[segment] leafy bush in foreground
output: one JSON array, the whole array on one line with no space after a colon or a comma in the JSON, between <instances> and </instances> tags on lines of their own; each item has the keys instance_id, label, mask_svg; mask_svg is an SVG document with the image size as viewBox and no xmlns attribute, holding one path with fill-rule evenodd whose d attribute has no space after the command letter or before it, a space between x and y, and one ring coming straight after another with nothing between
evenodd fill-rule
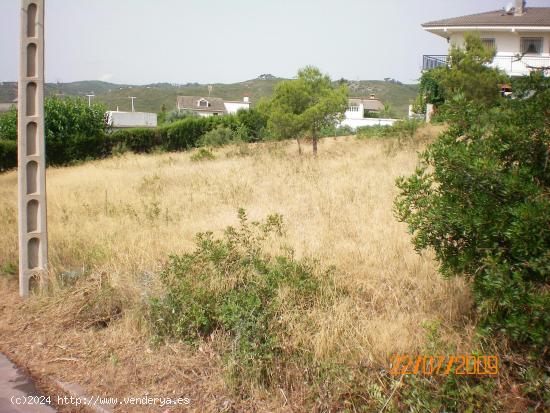
<instances>
[{"instance_id":1,"label":"leafy bush in foreground","mask_svg":"<svg viewBox=\"0 0 550 413\"><path fill-rule=\"evenodd\" d=\"M451 102L447 113L450 128L421 155L421 162L414 175L398 180L400 192L395 204L398 218L409 225L417 249L433 248L441 265L441 271L447 275L464 275L472 279L473 290L483 330L493 334L505 333L515 345L526 345L544 354L550 341L550 202L550 165L548 160L550 147L550 79L534 74L515 85L516 99L501 99L498 105L490 108L459 95Z\"/></svg>"},{"instance_id":2,"label":"leafy bush in foreground","mask_svg":"<svg viewBox=\"0 0 550 413\"><path fill-rule=\"evenodd\" d=\"M228 227L222 238L217 239L210 233L197 234L195 251L179 256L172 256L161 275L166 287L164 295L152 300L150 308L150 318L154 333L159 337L173 337L194 343L216 331L227 335L230 341L225 349L227 362L235 380L240 381L244 380L267 384L271 381L276 366L283 366L292 353L288 346L283 346L284 337L291 333L287 324L288 313L295 317L305 317L320 294L322 284L327 282L327 274L317 274L312 267L305 262L297 261L289 254L272 257L263 250L264 241L282 232L282 217L278 215L269 216L264 222L248 222L244 210L239 210L240 224L238 228ZM286 317L280 317L284 311Z\"/></svg>"}]
</instances>

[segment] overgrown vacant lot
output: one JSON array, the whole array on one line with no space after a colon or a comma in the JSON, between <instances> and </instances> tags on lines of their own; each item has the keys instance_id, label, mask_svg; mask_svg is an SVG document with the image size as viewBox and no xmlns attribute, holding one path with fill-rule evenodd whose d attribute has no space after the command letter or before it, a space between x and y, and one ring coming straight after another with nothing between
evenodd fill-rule
<instances>
[{"instance_id":1,"label":"overgrown vacant lot","mask_svg":"<svg viewBox=\"0 0 550 413\"><path fill-rule=\"evenodd\" d=\"M51 276L45 290L23 303L17 296L16 267L17 261L16 172L0 175L0 252L1 266L0 349L41 377L81 384L88 394L111 396L189 396L192 411L318 411L337 411L363 403L376 410L383 406L397 382L387 379L388 356L395 353L418 353L434 346L434 340L459 354L471 350L470 297L462 279L444 280L438 273L432 255L418 255L412 248L405 224L397 223L392 212L396 176L410 174L417 162L416 153L436 132L425 128L411 141L342 138L321 140L318 160L307 153L299 157L295 142L215 149L215 160L191 161L194 152L123 156L66 168L47 169L50 262ZM154 340L147 314L151 297L163 295L160 274L170 255L193 251L197 232L213 231L217 238L227 226L238 226L237 210L244 207L250 221L263 220L270 214L282 214L285 233L265 246L270 253L292 249L297 260L307 259L316 273L328 274L329 281L321 286L322 291L299 320L281 310L280 319L291 319L292 330L281 346L308 359L293 358L268 384L240 383L231 380L223 347L232 345L226 335L215 332L194 345L176 339ZM318 366L315 375L308 366ZM342 374L335 366L347 369Z\"/></svg>"}]
</instances>

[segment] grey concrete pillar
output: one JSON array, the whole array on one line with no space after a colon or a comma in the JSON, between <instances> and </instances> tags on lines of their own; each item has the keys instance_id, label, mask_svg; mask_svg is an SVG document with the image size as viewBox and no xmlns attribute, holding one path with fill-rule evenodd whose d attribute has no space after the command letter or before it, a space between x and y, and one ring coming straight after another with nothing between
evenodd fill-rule
<instances>
[{"instance_id":1,"label":"grey concrete pillar","mask_svg":"<svg viewBox=\"0 0 550 413\"><path fill-rule=\"evenodd\" d=\"M428 103L426 106L426 123L430 123L434 113L434 105Z\"/></svg>"},{"instance_id":2,"label":"grey concrete pillar","mask_svg":"<svg viewBox=\"0 0 550 413\"><path fill-rule=\"evenodd\" d=\"M29 295L29 279L35 275L44 276L47 269L47 231L45 165L44 106L44 0L21 0L20 62L18 92L18 180L19 268L20 294L23 298Z\"/></svg>"}]
</instances>

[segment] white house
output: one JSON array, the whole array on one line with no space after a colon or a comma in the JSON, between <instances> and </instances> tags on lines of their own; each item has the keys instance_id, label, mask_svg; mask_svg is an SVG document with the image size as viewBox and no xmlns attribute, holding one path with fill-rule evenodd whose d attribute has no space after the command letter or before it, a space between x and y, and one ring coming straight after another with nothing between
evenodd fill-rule
<instances>
[{"instance_id":1,"label":"white house","mask_svg":"<svg viewBox=\"0 0 550 413\"><path fill-rule=\"evenodd\" d=\"M444 38L451 44L463 45L465 32L477 32L486 46L497 49L493 65L502 69L510 76L522 76L537 68L550 68L550 7L527 7L525 0L515 0L515 7L509 6L505 9L464 16L429 22L422 25L425 30ZM423 55L423 69L428 70L439 66L448 64L448 55Z\"/></svg>"},{"instance_id":2,"label":"white house","mask_svg":"<svg viewBox=\"0 0 550 413\"><path fill-rule=\"evenodd\" d=\"M203 117L210 116L216 116L230 114L234 114L241 109L248 110L250 107L250 102L248 97L244 97L242 101L226 101L220 98L214 97L188 96L177 96L177 109L180 111L189 111Z\"/></svg>"},{"instance_id":3,"label":"white house","mask_svg":"<svg viewBox=\"0 0 550 413\"><path fill-rule=\"evenodd\" d=\"M379 113L384 110L384 104L372 94L371 94L369 98L350 98L348 101L348 108L344 114L345 118L341 121L340 126L347 126L353 129L364 126L371 126L380 125L387 126L392 125L397 120L393 119L381 118Z\"/></svg>"}]
</instances>

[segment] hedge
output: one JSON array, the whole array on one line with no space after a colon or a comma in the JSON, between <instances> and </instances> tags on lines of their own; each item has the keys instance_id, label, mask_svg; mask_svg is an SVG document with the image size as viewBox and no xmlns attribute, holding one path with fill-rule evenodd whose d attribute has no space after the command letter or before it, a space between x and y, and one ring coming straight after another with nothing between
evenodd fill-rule
<instances>
[{"instance_id":1,"label":"hedge","mask_svg":"<svg viewBox=\"0 0 550 413\"><path fill-rule=\"evenodd\" d=\"M0 140L0 171L5 171L5 170L13 168L17 166L17 142L10 140Z\"/></svg>"},{"instance_id":2,"label":"hedge","mask_svg":"<svg viewBox=\"0 0 550 413\"><path fill-rule=\"evenodd\" d=\"M145 153L157 148L172 151L186 150L200 145L199 140L206 133L221 126L228 128L235 132L244 130L247 140L257 140L265 122L256 112L251 113L222 116L200 117L191 117L166 125L155 128L132 128L115 131L111 133L94 130L90 137L77 129L69 133L61 133L63 129L60 125L70 122L64 119L49 123L59 127L47 131L46 137L47 163L61 165L81 160L103 158L121 149L139 153ZM16 141L0 139L0 171L15 167L17 163L17 146Z\"/></svg>"}]
</instances>

